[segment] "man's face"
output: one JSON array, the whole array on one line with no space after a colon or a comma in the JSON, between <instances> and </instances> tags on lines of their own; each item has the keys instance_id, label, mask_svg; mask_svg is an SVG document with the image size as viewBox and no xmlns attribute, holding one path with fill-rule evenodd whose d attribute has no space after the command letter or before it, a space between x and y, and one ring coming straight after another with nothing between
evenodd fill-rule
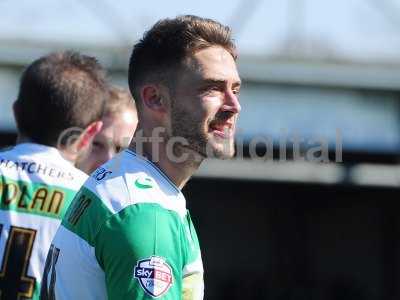
<instances>
[{"instance_id":1,"label":"man's face","mask_svg":"<svg viewBox=\"0 0 400 300\"><path fill-rule=\"evenodd\" d=\"M171 106L171 135L175 137L184 137L189 144L184 147L195 151L204 157L231 158L234 154L234 137L237 118L241 108L238 97L240 86L240 80L235 62L230 53L221 47L216 46L200 50L188 59L188 68L180 74L173 93L173 98Z\"/></svg>"},{"instance_id":2,"label":"man's face","mask_svg":"<svg viewBox=\"0 0 400 300\"><path fill-rule=\"evenodd\" d=\"M102 119L103 123L102 129L94 138L91 147L87 153L77 161L77 167L86 173L90 174L101 165L110 159L116 154L128 146L135 131L138 121L136 112L131 109L126 109L125 111L113 114L114 115L107 116Z\"/></svg>"}]
</instances>

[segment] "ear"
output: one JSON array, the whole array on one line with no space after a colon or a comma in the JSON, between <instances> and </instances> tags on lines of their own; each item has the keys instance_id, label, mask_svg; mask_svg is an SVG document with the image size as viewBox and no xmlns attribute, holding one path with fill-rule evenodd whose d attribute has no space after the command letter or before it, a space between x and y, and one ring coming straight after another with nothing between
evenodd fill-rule
<instances>
[{"instance_id":1,"label":"ear","mask_svg":"<svg viewBox=\"0 0 400 300\"><path fill-rule=\"evenodd\" d=\"M83 131L83 132L79 138L77 145L77 149L76 149L78 153L82 150L88 147L91 143L94 137L100 132L103 125L103 121L97 121L92 123Z\"/></svg>"},{"instance_id":2,"label":"ear","mask_svg":"<svg viewBox=\"0 0 400 300\"><path fill-rule=\"evenodd\" d=\"M159 85L151 84L147 84L149 85L144 85L141 90L141 96L144 106L148 108L150 110L154 112L162 113L167 111L167 105L165 97L161 88Z\"/></svg>"}]
</instances>

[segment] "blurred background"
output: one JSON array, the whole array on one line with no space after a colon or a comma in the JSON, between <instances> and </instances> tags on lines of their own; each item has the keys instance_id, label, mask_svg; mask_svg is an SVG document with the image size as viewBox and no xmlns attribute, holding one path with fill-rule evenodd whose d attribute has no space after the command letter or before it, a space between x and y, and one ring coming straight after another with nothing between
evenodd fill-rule
<instances>
[{"instance_id":1,"label":"blurred background","mask_svg":"<svg viewBox=\"0 0 400 300\"><path fill-rule=\"evenodd\" d=\"M183 14L194 14L215 19L233 28L240 55L238 63L243 85L241 96L242 109L237 132L237 158L223 162L211 160L205 163L184 190L201 242L206 273L206 299L268 299L279 300L296 299L339 300L400 299L400 221L398 215L400 188L400 2L393 0L292 0L170 1L52 0L22 1L1 0L0 8L0 146L12 145L15 141L16 131L11 108L17 94L20 74L24 67L38 57L55 50L72 49L96 56L109 70L113 82L127 87L127 65L132 44L158 19Z\"/></svg>"}]
</instances>

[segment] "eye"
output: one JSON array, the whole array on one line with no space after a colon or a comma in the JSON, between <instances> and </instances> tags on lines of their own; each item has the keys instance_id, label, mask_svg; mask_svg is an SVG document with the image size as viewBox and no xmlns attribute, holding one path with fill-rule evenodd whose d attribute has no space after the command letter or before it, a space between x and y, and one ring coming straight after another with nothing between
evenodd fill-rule
<instances>
[{"instance_id":1,"label":"eye","mask_svg":"<svg viewBox=\"0 0 400 300\"><path fill-rule=\"evenodd\" d=\"M240 94L240 89L236 88L238 89L234 89L232 90L233 94L238 95Z\"/></svg>"},{"instance_id":2,"label":"eye","mask_svg":"<svg viewBox=\"0 0 400 300\"><path fill-rule=\"evenodd\" d=\"M223 91L223 88L219 87L221 86L215 85L208 85L210 86L206 86L202 91L202 92L207 94L219 92Z\"/></svg>"}]
</instances>

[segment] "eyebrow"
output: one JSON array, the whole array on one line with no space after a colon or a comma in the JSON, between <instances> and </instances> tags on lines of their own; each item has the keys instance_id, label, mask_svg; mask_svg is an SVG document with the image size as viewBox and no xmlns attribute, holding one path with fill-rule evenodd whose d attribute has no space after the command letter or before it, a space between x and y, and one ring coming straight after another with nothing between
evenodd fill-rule
<instances>
[{"instance_id":1,"label":"eyebrow","mask_svg":"<svg viewBox=\"0 0 400 300\"><path fill-rule=\"evenodd\" d=\"M226 84L226 80L218 79L205 79L204 81L203 79L203 84L208 85L214 84L219 85L224 85ZM241 85L241 81L240 80L233 83L234 86L239 86Z\"/></svg>"}]
</instances>

